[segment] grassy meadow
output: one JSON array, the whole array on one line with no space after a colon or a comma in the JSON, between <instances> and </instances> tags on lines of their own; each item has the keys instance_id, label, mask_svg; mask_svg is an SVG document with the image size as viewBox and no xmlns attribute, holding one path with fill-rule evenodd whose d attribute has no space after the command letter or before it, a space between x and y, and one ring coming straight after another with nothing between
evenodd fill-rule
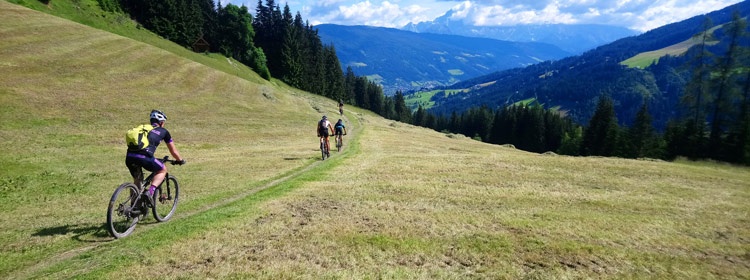
<instances>
[{"instance_id":1,"label":"grassy meadow","mask_svg":"<svg viewBox=\"0 0 750 280\"><path fill-rule=\"evenodd\" d=\"M0 279L362 279L750 279L750 172L748 168L710 162L670 162L530 153L391 121L347 105L345 150L321 162L314 127L322 114L335 115L336 102L287 87L276 80L269 82L224 57L187 52L166 42L153 43L130 39L141 35L119 35L0 0L0 204ZM106 206L115 187L130 178L124 163L124 131L143 122L152 108L160 108L169 116L167 127L188 164L167 167L181 182L181 200L173 220L158 224L151 216L140 223L132 235L115 241L104 229ZM157 153L168 154L163 146Z\"/></svg>"},{"instance_id":2,"label":"grassy meadow","mask_svg":"<svg viewBox=\"0 0 750 280\"><path fill-rule=\"evenodd\" d=\"M673 56L679 56L685 53L691 47L701 43L701 36L695 36L684 41L658 50L643 52L631 57L620 63L621 64L633 68L645 68L655 63L657 63L660 58L668 55ZM718 43L718 41L709 41L706 45L714 45ZM719 26L709 29L712 34Z\"/></svg>"}]
</instances>

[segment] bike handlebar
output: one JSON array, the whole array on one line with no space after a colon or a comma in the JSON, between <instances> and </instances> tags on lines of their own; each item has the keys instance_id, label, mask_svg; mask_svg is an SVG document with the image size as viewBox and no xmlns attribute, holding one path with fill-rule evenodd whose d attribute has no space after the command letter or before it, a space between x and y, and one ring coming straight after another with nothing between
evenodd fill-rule
<instances>
[{"instance_id":1,"label":"bike handlebar","mask_svg":"<svg viewBox=\"0 0 750 280\"><path fill-rule=\"evenodd\" d=\"M181 161L173 160L169 159L169 156L165 156L162 158L158 159L160 162L165 163L169 163L173 165L181 165L185 163L184 159Z\"/></svg>"}]
</instances>

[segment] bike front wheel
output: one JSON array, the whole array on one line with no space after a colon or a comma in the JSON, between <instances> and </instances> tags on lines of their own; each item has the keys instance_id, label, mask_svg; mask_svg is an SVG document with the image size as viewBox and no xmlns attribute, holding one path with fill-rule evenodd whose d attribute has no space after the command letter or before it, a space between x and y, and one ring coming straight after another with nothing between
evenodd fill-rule
<instances>
[{"instance_id":1,"label":"bike front wheel","mask_svg":"<svg viewBox=\"0 0 750 280\"><path fill-rule=\"evenodd\" d=\"M114 192L109 203L107 213L107 229L114 238L122 238L127 236L133 232L140 217L138 210L138 206L135 201L139 194L137 187L132 183L123 183Z\"/></svg>"},{"instance_id":2,"label":"bike front wheel","mask_svg":"<svg viewBox=\"0 0 750 280\"><path fill-rule=\"evenodd\" d=\"M154 205L152 209L153 215L156 220L160 222L168 221L173 215L175 213L179 198L179 185L175 176L169 175L166 179L154 192L153 197Z\"/></svg>"}]
</instances>

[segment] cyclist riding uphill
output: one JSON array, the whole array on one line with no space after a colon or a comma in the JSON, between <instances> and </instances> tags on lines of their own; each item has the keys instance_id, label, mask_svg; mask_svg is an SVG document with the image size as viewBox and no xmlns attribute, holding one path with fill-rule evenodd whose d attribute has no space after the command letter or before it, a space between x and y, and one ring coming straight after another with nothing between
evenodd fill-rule
<instances>
[{"instance_id":1,"label":"cyclist riding uphill","mask_svg":"<svg viewBox=\"0 0 750 280\"><path fill-rule=\"evenodd\" d=\"M162 140L165 142L170 153L176 160L175 164L184 165L185 161L180 155L173 142L173 140L168 130L164 126L167 119L164 113L158 110L153 110L150 114L150 120L151 126L150 128L145 125L146 141L138 141L138 145L133 145L129 142L128 149L125 162L133 178L136 185L140 186L143 176L142 168L154 173L154 176L148 190L150 199L153 195L155 188L161 184L167 174L167 170L165 165L154 157L155 151ZM148 145L144 145L147 141Z\"/></svg>"},{"instance_id":2,"label":"cyclist riding uphill","mask_svg":"<svg viewBox=\"0 0 750 280\"><path fill-rule=\"evenodd\" d=\"M339 136L343 134L344 135L348 134L347 133L345 125L343 124L343 120L341 119L340 118L334 126L335 133L334 134L335 136Z\"/></svg>"},{"instance_id":3,"label":"cyclist riding uphill","mask_svg":"<svg viewBox=\"0 0 750 280\"><path fill-rule=\"evenodd\" d=\"M332 126L330 121L326 118L328 117L324 115L320 121L319 120L317 129L318 137L320 137L321 142L325 141L326 150L330 150L329 140L329 136L333 134L334 130Z\"/></svg>"}]
</instances>

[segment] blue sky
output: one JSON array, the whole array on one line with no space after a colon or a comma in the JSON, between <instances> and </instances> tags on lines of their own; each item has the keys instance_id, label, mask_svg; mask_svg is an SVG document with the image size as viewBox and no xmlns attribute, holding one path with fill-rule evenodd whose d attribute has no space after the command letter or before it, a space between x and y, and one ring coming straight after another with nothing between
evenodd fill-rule
<instances>
[{"instance_id":1,"label":"blue sky","mask_svg":"<svg viewBox=\"0 0 750 280\"><path fill-rule=\"evenodd\" d=\"M300 13L304 19L315 25L329 23L344 25L364 25L399 28L411 22L415 23L432 20L452 9L456 20L462 20L469 24L485 26L552 23L579 24L597 23L621 26L644 32L651 29L723 8L743 1L739 0L497 0L475 1L429 0L420 1L410 0L392 0L388 1L368 0L294 0L286 1L274 0L281 8L288 4L293 14ZM253 13L259 0L221 0L223 4L229 3L247 6Z\"/></svg>"}]
</instances>

